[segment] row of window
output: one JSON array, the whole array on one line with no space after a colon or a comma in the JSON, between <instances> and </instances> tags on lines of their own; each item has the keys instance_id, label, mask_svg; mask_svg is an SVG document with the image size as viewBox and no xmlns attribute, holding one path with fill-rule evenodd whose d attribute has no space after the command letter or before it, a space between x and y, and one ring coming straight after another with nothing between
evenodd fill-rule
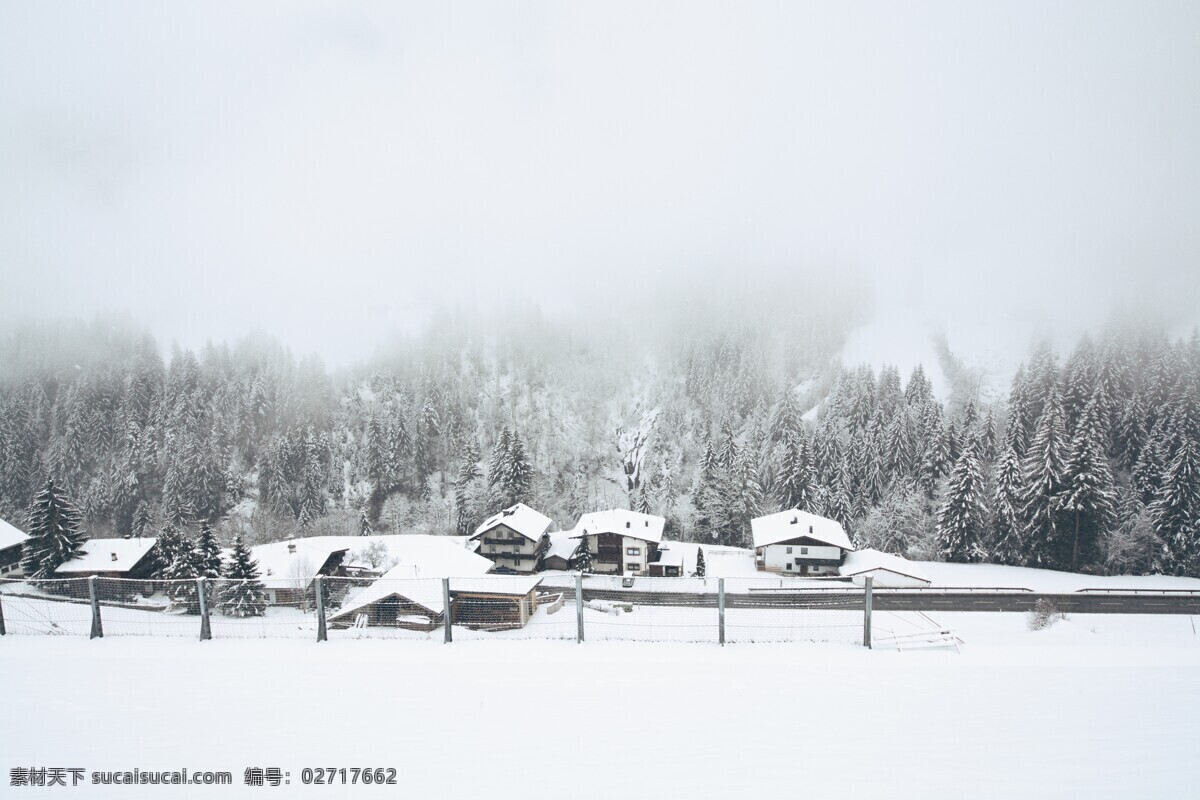
<instances>
[{"instance_id":1,"label":"row of window","mask_svg":"<svg viewBox=\"0 0 1200 800\"><path fill-rule=\"evenodd\" d=\"M800 547L800 551L802 555L808 554L808 547ZM789 545L786 549L786 553L790 555L793 553L793 547Z\"/></svg>"}]
</instances>

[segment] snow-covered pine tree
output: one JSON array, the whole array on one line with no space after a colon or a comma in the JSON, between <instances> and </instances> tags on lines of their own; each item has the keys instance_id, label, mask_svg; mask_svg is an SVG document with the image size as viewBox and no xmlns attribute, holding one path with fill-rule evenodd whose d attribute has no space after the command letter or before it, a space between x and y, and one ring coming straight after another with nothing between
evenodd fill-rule
<instances>
[{"instance_id":1,"label":"snow-covered pine tree","mask_svg":"<svg viewBox=\"0 0 1200 800\"><path fill-rule=\"evenodd\" d=\"M264 616L267 608L267 596L265 588L261 582L257 564L240 535L235 540L232 554L225 573L226 582L223 584L218 603L221 613L235 617Z\"/></svg>"},{"instance_id":2,"label":"snow-covered pine tree","mask_svg":"<svg viewBox=\"0 0 1200 800\"><path fill-rule=\"evenodd\" d=\"M1099 537L1113 521L1116 495L1098 425L1098 403L1094 398L1087 403L1078 420L1069 455L1065 467L1063 492L1060 499L1060 507L1071 514L1073 518L1070 570L1076 572L1081 562L1090 563L1098 559L1097 545Z\"/></svg>"},{"instance_id":3,"label":"snow-covered pine tree","mask_svg":"<svg viewBox=\"0 0 1200 800\"><path fill-rule=\"evenodd\" d=\"M593 570L593 562L592 555L589 549L587 535L582 535L580 539L579 543L572 557L573 567L577 570L583 573L591 573Z\"/></svg>"},{"instance_id":4,"label":"snow-covered pine tree","mask_svg":"<svg viewBox=\"0 0 1200 800\"><path fill-rule=\"evenodd\" d=\"M1022 537L1026 545L1028 562L1037 566L1061 567L1069 562L1069 548L1063 553L1060 526L1060 496L1064 488L1064 476L1067 446L1063 421L1062 406L1056 383L1050 383L1047 388L1036 430L1026 452L1022 466L1021 514L1027 524Z\"/></svg>"},{"instance_id":5,"label":"snow-covered pine tree","mask_svg":"<svg viewBox=\"0 0 1200 800\"><path fill-rule=\"evenodd\" d=\"M703 548L699 547L697 549L695 577L702 577L700 578L706 577L706 563Z\"/></svg>"},{"instance_id":6,"label":"snow-covered pine tree","mask_svg":"<svg viewBox=\"0 0 1200 800\"><path fill-rule=\"evenodd\" d=\"M179 533L178 542L169 555L170 561L159 571L158 579L167 582L166 590L169 597L184 608L188 614L199 614L199 600L195 580L204 573L199 557L196 541L184 533Z\"/></svg>"},{"instance_id":7,"label":"snow-covered pine tree","mask_svg":"<svg viewBox=\"0 0 1200 800\"><path fill-rule=\"evenodd\" d=\"M939 510L937 528L937 543L939 555L948 562L975 562L983 560L984 554L981 544L985 531L986 510L983 499L983 480L977 453L977 446L972 437L965 443L951 474L944 503Z\"/></svg>"},{"instance_id":8,"label":"snow-covered pine tree","mask_svg":"<svg viewBox=\"0 0 1200 800\"><path fill-rule=\"evenodd\" d=\"M777 500L780 509L795 508L810 511L813 502L814 480L809 462L806 444L801 434L786 437L784 443L783 458L780 466L778 495Z\"/></svg>"},{"instance_id":9,"label":"snow-covered pine tree","mask_svg":"<svg viewBox=\"0 0 1200 800\"><path fill-rule=\"evenodd\" d=\"M86 555L83 546L87 538L82 531L80 514L68 497L50 479L32 503L28 516L28 538L24 544L22 552L22 568L26 577L31 579L50 578L61 564L70 559Z\"/></svg>"},{"instance_id":10,"label":"snow-covered pine tree","mask_svg":"<svg viewBox=\"0 0 1200 800\"><path fill-rule=\"evenodd\" d=\"M470 500L473 488L482 475L479 465L480 457L479 447L473 436L467 443L462 455L454 490L456 521L456 530L459 535L470 535L473 531L476 511L471 506Z\"/></svg>"},{"instance_id":11,"label":"snow-covered pine tree","mask_svg":"<svg viewBox=\"0 0 1200 800\"><path fill-rule=\"evenodd\" d=\"M373 535L374 531L369 519L366 509L365 508L360 511L359 524L359 535L365 537Z\"/></svg>"},{"instance_id":12,"label":"snow-covered pine tree","mask_svg":"<svg viewBox=\"0 0 1200 800\"><path fill-rule=\"evenodd\" d=\"M1020 495L1023 477L1019 460L1012 444L1007 443L996 465L993 499L992 532L990 559L993 563L1009 565L1021 565L1026 561L1022 540L1022 532L1026 527L1020 511L1021 504Z\"/></svg>"},{"instance_id":13,"label":"snow-covered pine tree","mask_svg":"<svg viewBox=\"0 0 1200 800\"><path fill-rule=\"evenodd\" d=\"M1155 531L1163 541L1165 566L1168 572L1178 575L1200 575L1200 463L1196 441L1187 436L1183 441L1178 453L1168 466L1150 509Z\"/></svg>"},{"instance_id":14,"label":"snow-covered pine tree","mask_svg":"<svg viewBox=\"0 0 1200 800\"><path fill-rule=\"evenodd\" d=\"M195 558L200 571L200 576L211 579L219 578L222 573L222 564L221 549L210 524L205 520L201 525L200 531L196 543Z\"/></svg>"}]
</instances>

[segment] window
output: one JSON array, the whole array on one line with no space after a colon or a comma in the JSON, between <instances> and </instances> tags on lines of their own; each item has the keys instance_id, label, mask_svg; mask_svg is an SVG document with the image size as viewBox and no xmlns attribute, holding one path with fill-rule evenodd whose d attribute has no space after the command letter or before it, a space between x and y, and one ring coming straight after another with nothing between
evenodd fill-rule
<instances>
[{"instance_id":1,"label":"window","mask_svg":"<svg viewBox=\"0 0 1200 800\"><path fill-rule=\"evenodd\" d=\"M629 556L640 556L641 552L640 548L631 548L626 548L626 554Z\"/></svg>"},{"instance_id":2,"label":"window","mask_svg":"<svg viewBox=\"0 0 1200 800\"><path fill-rule=\"evenodd\" d=\"M626 567L628 571L640 571L641 567L640 563L627 563Z\"/></svg>"},{"instance_id":3,"label":"window","mask_svg":"<svg viewBox=\"0 0 1200 800\"><path fill-rule=\"evenodd\" d=\"M803 555L807 555L808 553L808 547L801 547L801 554Z\"/></svg>"},{"instance_id":4,"label":"window","mask_svg":"<svg viewBox=\"0 0 1200 800\"><path fill-rule=\"evenodd\" d=\"M786 570L790 571L794 568L793 567L792 563L788 562L786 565Z\"/></svg>"},{"instance_id":5,"label":"window","mask_svg":"<svg viewBox=\"0 0 1200 800\"><path fill-rule=\"evenodd\" d=\"M791 555L793 551L793 548L789 546L789 547L786 548L786 554Z\"/></svg>"}]
</instances>

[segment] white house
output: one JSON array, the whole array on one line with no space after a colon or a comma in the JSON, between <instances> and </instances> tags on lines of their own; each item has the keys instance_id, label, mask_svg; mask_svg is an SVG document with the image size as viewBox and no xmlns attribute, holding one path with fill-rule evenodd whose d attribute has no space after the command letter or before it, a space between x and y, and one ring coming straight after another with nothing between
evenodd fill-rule
<instances>
[{"instance_id":1,"label":"white house","mask_svg":"<svg viewBox=\"0 0 1200 800\"><path fill-rule=\"evenodd\" d=\"M751 520L756 567L761 571L808 576L837 575L846 553L854 549L843 528L837 521L798 510L789 510Z\"/></svg>"},{"instance_id":2,"label":"white house","mask_svg":"<svg viewBox=\"0 0 1200 800\"><path fill-rule=\"evenodd\" d=\"M17 578L23 574L21 566L22 551L24 542L29 538L26 534L2 519L0 519L0 578Z\"/></svg>"},{"instance_id":3,"label":"white house","mask_svg":"<svg viewBox=\"0 0 1200 800\"><path fill-rule=\"evenodd\" d=\"M593 571L602 574L616 574L636 576L648 574L648 565L657 560L665 522L665 518L622 509L611 509L606 511L590 512L581 516L573 532L573 538L584 540L592 556Z\"/></svg>"},{"instance_id":4,"label":"white house","mask_svg":"<svg viewBox=\"0 0 1200 800\"><path fill-rule=\"evenodd\" d=\"M151 577L155 559L150 557L158 540L154 538L131 537L127 538L95 538L87 540L79 549L85 554L65 561L55 570L54 578L79 578L96 576L105 578L146 579Z\"/></svg>"},{"instance_id":5,"label":"white house","mask_svg":"<svg viewBox=\"0 0 1200 800\"><path fill-rule=\"evenodd\" d=\"M931 581L918 565L902 557L871 549L864 549L847 554L840 571L841 576L850 577L856 585L864 586L866 577L873 577L873 587L919 588L929 587Z\"/></svg>"},{"instance_id":6,"label":"white house","mask_svg":"<svg viewBox=\"0 0 1200 800\"><path fill-rule=\"evenodd\" d=\"M494 562L497 572L530 573L537 571L539 561L550 546L547 532L551 524L551 519L521 502L486 519L475 531L470 541L479 541L478 553Z\"/></svg>"}]
</instances>

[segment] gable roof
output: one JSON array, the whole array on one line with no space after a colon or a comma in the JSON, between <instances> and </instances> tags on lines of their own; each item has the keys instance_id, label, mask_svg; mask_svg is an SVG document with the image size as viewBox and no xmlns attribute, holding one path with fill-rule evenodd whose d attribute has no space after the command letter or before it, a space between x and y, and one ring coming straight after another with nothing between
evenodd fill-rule
<instances>
[{"instance_id":1,"label":"gable roof","mask_svg":"<svg viewBox=\"0 0 1200 800\"><path fill-rule=\"evenodd\" d=\"M839 573L843 576L849 577L877 570L886 570L892 572L927 583L931 582L929 577L914 563L900 556L868 548L847 554L845 561L839 569Z\"/></svg>"},{"instance_id":2,"label":"gable roof","mask_svg":"<svg viewBox=\"0 0 1200 800\"><path fill-rule=\"evenodd\" d=\"M131 570L147 556L158 540L154 538L94 538L86 541L81 548L86 555L63 562L55 571L54 575L67 575L85 573L116 572L127 572Z\"/></svg>"},{"instance_id":3,"label":"gable roof","mask_svg":"<svg viewBox=\"0 0 1200 800\"><path fill-rule=\"evenodd\" d=\"M455 595L459 593L523 596L527 595L542 583L542 578L536 575L528 576L503 576L489 575L472 578L452 578L449 583L450 594Z\"/></svg>"},{"instance_id":4,"label":"gable roof","mask_svg":"<svg viewBox=\"0 0 1200 800\"><path fill-rule=\"evenodd\" d=\"M787 510L752 520L753 542L755 549L803 537L847 550L853 550L853 546L843 528L837 521L799 510Z\"/></svg>"},{"instance_id":5,"label":"gable roof","mask_svg":"<svg viewBox=\"0 0 1200 800\"><path fill-rule=\"evenodd\" d=\"M23 544L29 537L23 532L14 526L0 518L0 549L4 549L16 545Z\"/></svg>"},{"instance_id":6,"label":"gable roof","mask_svg":"<svg viewBox=\"0 0 1200 800\"><path fill-rule=\"evenodd\" d=\"M547 530L551 524L551 519L523 503L518 503L490 517L477 527L471 539L477 539L493 528L502 524L531 540L538 540Z\"/></svg>"},{"instance_id":7,"label":"gable roof","mask_svg":"<svg viewBox=\"0 0 1200 800\"><path fill-rule=\"evenodd\" d=\"M661 543L665 521L664 518L623 509L610 509L608 510L585 513L580 518L572 533L573 538L602 533L613 533L640 539L648 542Z\"/></svg>"},{"instance_id":8,"label":"gable roof","mask_svg":"<svg viewBox=\"0 0 1200 800\"><path fill-rule=\"evenodd\" d=\"M335 614L331 615L330 619L336 619L353 614L365 607L394 595L401 597L427 610L432 614L441 614L444 610L444 601L442 580L435 578L415 578L393 575L393 571L389 571L369 585L348 594Z\"/></svg>"},{"instance_id":9,"label":"gable roof","mask_svg":"<svg viewBox=\"0 0 1200 800\"><path fill-rule=\"evenodd\" d=\"M544 557L546 559L557 557L569 561L578 548L579 542L578 537L573 537L573 531L557 531L549 534L550 540L550 545Z\"/></svg>"},{"instance_id":10,"label":"gable roof","mask_svg":"<svg viewBox=\"0 0 1200 800\"><path fill-rule=\"evenodd\" d=\"M311 581L334 553L345 553L349 547L340 540L349 537L305 537L258 545L250 548L252 556L258 563L260 579L264 587L274 589L290 588L306 590Z\"/></svg>"}]
</instances>

